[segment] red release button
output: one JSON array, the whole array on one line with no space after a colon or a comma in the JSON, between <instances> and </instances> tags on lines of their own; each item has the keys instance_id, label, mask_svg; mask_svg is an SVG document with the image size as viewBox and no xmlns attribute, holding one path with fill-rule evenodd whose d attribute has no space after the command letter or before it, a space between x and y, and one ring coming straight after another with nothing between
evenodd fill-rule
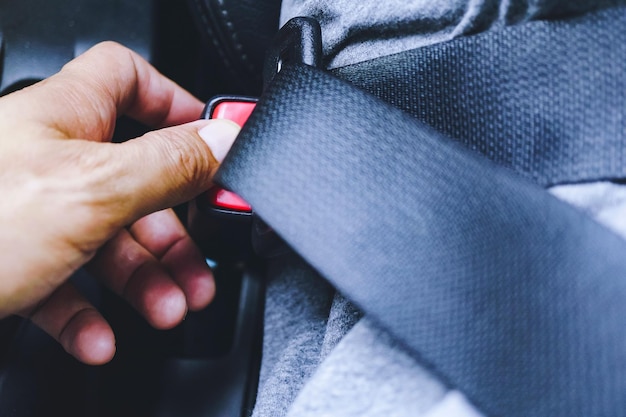
<instances>
[{"instance_id":1,"label":"red release button","mask_svg":"<svg viewBox=\"0 0 626 417\"><path fill-rule=\"evenodd\" d=\"M208 191L207 196L210 204L214 207L233 211L248 212L252 211L250 205L244 200L236 194L218 187L214 187Z\"/></svg>"},{"instance_id":2,"label":"red release button","mask_svg":"<svg viewBox=\"0 0 626 417\"><path fill-rule=\"evenodd\" d=\"M241 128L247 120L255 107L256 103L252 102L245 102L225 101L216 105L211 114L211 119L227 119L237 123Z\"/></svg>"},{"instance_id":3,"label":"red release button","mask_svg":"<svg viewBox=\"0 0 626 417\"><path fill-rule=\"evenodd\" d=\"M238 101L230 101L226 100L216 104L210 113L210 119L227 119L237 123L241 128L245 123L256 106L256 102ZM236 194L218 187L214 187L207 192L207 196L210 204L219 209L223 209L232 211L247 212L253 211L248 203Z\"/></svg>"}]
</instances>

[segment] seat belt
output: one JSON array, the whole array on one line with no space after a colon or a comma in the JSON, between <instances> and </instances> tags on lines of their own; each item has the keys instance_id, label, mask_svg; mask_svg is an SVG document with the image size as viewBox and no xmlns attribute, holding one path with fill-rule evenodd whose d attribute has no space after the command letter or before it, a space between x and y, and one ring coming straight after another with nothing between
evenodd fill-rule
<instances>
[{"instance_id":1,"label":"seat belt","mask_svg":"<svg viewBox=\"0 0 626 417\"><path fill-rule=\"evenodd\" d=\"M405 111L449 137L458 140L501 165L509 166L522 175L541 185L626 177L625 109L626 103L626 8L622 6L566 20L532 22L477 36L466 37L337 69L334 74L376 95L383 100Z\"/></svg>"},{"instance_id":2,"label":"seat belt","mask_svg":"<svg viewBox=\"0 0 626 417\"><path fill-rule=\"evenodd\" d=\"M626 416L623 400L626 389L626 335L622 322L626 314L626 242L578 211L548 194L540 185L577 180L622 177L617 161L601 161L624 147L624 108L613 110L626 90L611 91L593 82L611 60L626 61L624 42L624 9L613 9L566 22L532 23L525 25L524 45L499 49L501 62L511 61L511 70L518 58L543 60L540 65L526 64L527 73L508 72L517 78L502 93L521 94L531 101L536 92L520 89L528 84L547 82L546 94L559 96L545 103L576 103L572 110L579 112L588 104L580 99L595 96L593 116L609 112L616 121L615 138L575 136L557 144L542 143L556 139L548 134L519 143L504 143L502 152L493 151L499 142L476 143L471 151L402 111L325 72L302 65L288 65L275 77L218 173L216 181L244 197L256 211L287 243L342 293L399 340L421 361L431 365L444 380L463 391L477 407L492 416ZM502 138L511 131L534 133L522 123L542 123L539 133L548 132L554 122L574 119L571 106L539 107L533 117L509 119L497 122L499 102L466 101L440 102L441 118L461 105L474 105L476 136L502 126ZM567 72L574 61L587 59L583 53L565 57L531 52L589 37L598 41L598 50L606 47L597 31L613 40L615 53L590 55L594 58L581 67L585 72L562 78L575 86L553 92L550 85L556 77L540 78L546 68ZM458 52L439 68L471 73L473 59L458 59ZM519 27L475 37L476 49L489 46ZM566 149L598 149L603 151L571 160L549 153ZM463 83L469 97L489 82ZM558 124L557 139L569 128ZM508 116L516 114L515 108L501 110ZM524 156L528 154L524 163L508 163ZM625 72L610 74L623 80ZM447 81L448 72L435 76ZM519 56L518 47L529 53Z\"/></svg>"}]
</instances>

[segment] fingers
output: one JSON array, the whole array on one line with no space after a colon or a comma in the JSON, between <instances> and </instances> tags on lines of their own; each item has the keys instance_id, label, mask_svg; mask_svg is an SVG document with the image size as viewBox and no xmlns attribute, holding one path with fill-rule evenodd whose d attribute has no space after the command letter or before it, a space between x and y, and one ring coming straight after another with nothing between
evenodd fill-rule
<instances>
[{"instance_id":1,"label":"fingers","mask_svg":"<svg viewBox=\"0 0 626 417\"><path fill-rule=\"evenodd\" d=\"M197 311L207 306L215 295L215 285L212 273L204 258L173 211L168 209L147 216L139 220L130 228L130 232L137 242L149 251L164 267L184 292L188 307L192 310Z\"/></svg>"},{"instance_id":2,"label":"fingers","mask_svg":"<svg viewBox=\"0 0 626 417\"><path fill-rule=\"evenodd\" d=\"M111 138L117 117L123 112L151 125L170 125L196 119L201 112L202 104L181 88L163 76L135 53L114 43L104 43L95 47L65 66L60 73L32 87L0 99L0 116L8 131L15 131L19 139L39 140L36 147L40 149L47 138L73 138L105 141ZM145 215L189 200L208 188L219 159L231 145L239 131L235 123L224 121L199 121L148 133L141 138L120 145L88 147L86 141L63 141L73 150L71 162L80 162L75 166L67 165L68 158L56 162L50 155L38 170L74 169L80 175L68 175L78 181L84 179L90 187L81 195L95 197L93 205L104 209L99 212L106 219L107 231L130 224ZM86 142L73 146L69 146L68 142ZM212 153L207 143L215 149L216 154ZM59 150L60 158L66 155ZM97 164L96 171L90 169Z\"/></svg>"},{"instance_id":3,"label":"fingers","mask_svg":"<svg viewBox=\"0 0 626 417\"><path fill-rule=\"evenodd\" d=\"M215 286L212 274L199 251L172 210L166 210L149 215L131 226L130 233L124 230L104 246L86 268L95 276L99 278L115 292L124 297L156 328L171 328L182 320L188 307L192 310L199 310L207 306L215 294Z\"/></svg>"},{"instance_id":4,"label":"fingers","mask_svg":"<svg viewBox=\"0 0 626 417\"><path fill-rule=\"evenodd\" d=\"M181 289L172 279L170 275L155 257L135 240L127 230L122 230L104 246L87 266L87 270L93 275L100 279L115 292L122 296L142 314L152 326L161 329L167 329L173 327L182 321L187 311L186 297Z\"/></svg>"},{"instance_id":5,"label":"fingers","mask_svg":"<svg viewBox=\"0 0 626 417\"><path fill-rule=\"evenodd\" d=\"M145 217L131 227L132 234L124 230L108 243L102 249L88 265L87 269L134 306L154 327L164 329L173 327L183 319L188 307L193 310L203 309L211 300L216 292L212 274L199 251L172 210L165 210ZM30 315L32 321L62 344L66 351L87 364L100 364L108 362L115 352L115 341L111 328L90 303L81 296L71 284L65 283Z\"/></svg>"},{"instance_id":6,"label":"fingers","mask_svg":"<svg viewBox=\"0 0 626 417\"><path fill-rule=\"evenodd\" d=\"M139 55L120 45L112 42L106 42L97 45L65 66L61 71L43 82L22 91L12 104L12 113L23 120L24 114L46 126L53 126L59 131L61 136L102 141L110 140L118 116L126 114L149 126L158 127L175 125L195 120L200 116L203 106L201 102L172 81L163 76Z\"/></svg>"},{"instance_id":7,"label":"fingers","mask_svg":"<svg viewBox=\"0 0 626 417\"><path fill-rule=\"evenodd\" d=\"M87 300L82 297L70 283L65 283L60 287L42 304L29 314L32 322L49 334L61 344L66 351L84 363L95 365L105 363L111 360L115 352L115 338L109 325Z\"/></svg>"},{"instance_id":8,"label":"fingers","mask_svg":"<svg viewBox=\"0 0 626 417\"><path fill-rule=\"evenodd\" d=\"M224 120L201 121L148 133L142 137L128 142L109 146L110 155L106 159L111 161L106 186L109 193L105 199L115 203L110 210L125 210L119 214L122 224L130 224L147 214L180 204L193 198L210 187L212 176L217 168L219 161L230 147L238 134L239 128L235 123ZM211 149L215 149L215 156Z\"/></svg>"}]
</instances>

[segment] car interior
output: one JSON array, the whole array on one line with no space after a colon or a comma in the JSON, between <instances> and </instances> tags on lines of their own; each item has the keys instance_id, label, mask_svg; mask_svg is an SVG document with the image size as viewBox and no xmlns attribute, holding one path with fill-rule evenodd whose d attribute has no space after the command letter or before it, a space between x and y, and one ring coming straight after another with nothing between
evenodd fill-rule
<instances>
[{"instance_id":1,"label":"car interior","mask_svg":"<svg viewBox=\"0 0 626 417\"><path fill-rule=\"evenodd\" d=\"M459 2L431 34L432 14L413 20L395 3L377 3L334 12L335 2L321 1L315 11L299 9L306 1L252 0L66 0L0 0L0 97L56 74L64 64L102 40L114 40L138 52L162 72L207 104L199 118L224 117L241 124L250 117L213 179L219 186L174 209L214 271L217 294L212 304L169 331L155 330L128 305L81 269L70 279L102 313L116 333L117 353L109 364L93 367L78 362L50 337L20 316L0 319L0 417L72 416L223 417L270 415L283 406L290 415L348 415L346 406L357 406L355 415L401 414L432 387L437 397L423 415L592 416L623 415L626 334L623 330L626 261L623 222L625 165L626 17L624 0L526 2ZM120 143L139 136L150 128L123 117L118 120L113 140ZM434 2L404 2L411 7L439 8ZM329 32L338 27L346 32L329 44ZM360 11L364 14L350 24L341 19ZM335 400L328 413L317 411ZM279 17L287 20L279 31Z\"/></svg>"}]
</instances>

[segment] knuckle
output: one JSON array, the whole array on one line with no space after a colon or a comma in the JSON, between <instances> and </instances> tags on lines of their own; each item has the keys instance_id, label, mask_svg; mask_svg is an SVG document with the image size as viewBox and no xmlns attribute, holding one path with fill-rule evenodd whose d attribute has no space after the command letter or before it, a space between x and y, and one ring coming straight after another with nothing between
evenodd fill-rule
<instances>
[{"instance_id":1,"label":"knuckle","mask_svg":"<svg viewBox=\"0 0 626 417\"><path fill-rule=\"evenodd\" d=\"M122 63L126 61L126 57L130 55L130 50L124 46L114 41L105 41L98 43L87 50L82 56L70 61L62 67L65 69L72 69L78 66L80 67L83 62L96 59L99 57L104 57L107 61L114 62L118 62Z\"/></svg>"},{"instance_id":2,"label":"knuckle","mask_svg":"<svg viewBox=\"0 0 626 417\"><path fill-rule=\"evenodd\" d=\"M130 50L124 46L117 42L107 40L109 41L104 41L97 44L91 48L92 51L100 53L104 53L108 55L114 55L127 54Z\"/></svg>"},{"instance_id":3,"label":"knuckle","mask_svg":"<svg viewBox=\"0 0 626 417\"><path fill-rule=\"evenodd\" d=\"M203 148L203 144L198 141L189 139L189 132L170 130L171 134L164 138L164 142L167 144L164 148L172 165L172 175L179 176L184 183L193 186L199 186L207 183L209 179L210 163Z\"/></svg>"}]
</instances>

